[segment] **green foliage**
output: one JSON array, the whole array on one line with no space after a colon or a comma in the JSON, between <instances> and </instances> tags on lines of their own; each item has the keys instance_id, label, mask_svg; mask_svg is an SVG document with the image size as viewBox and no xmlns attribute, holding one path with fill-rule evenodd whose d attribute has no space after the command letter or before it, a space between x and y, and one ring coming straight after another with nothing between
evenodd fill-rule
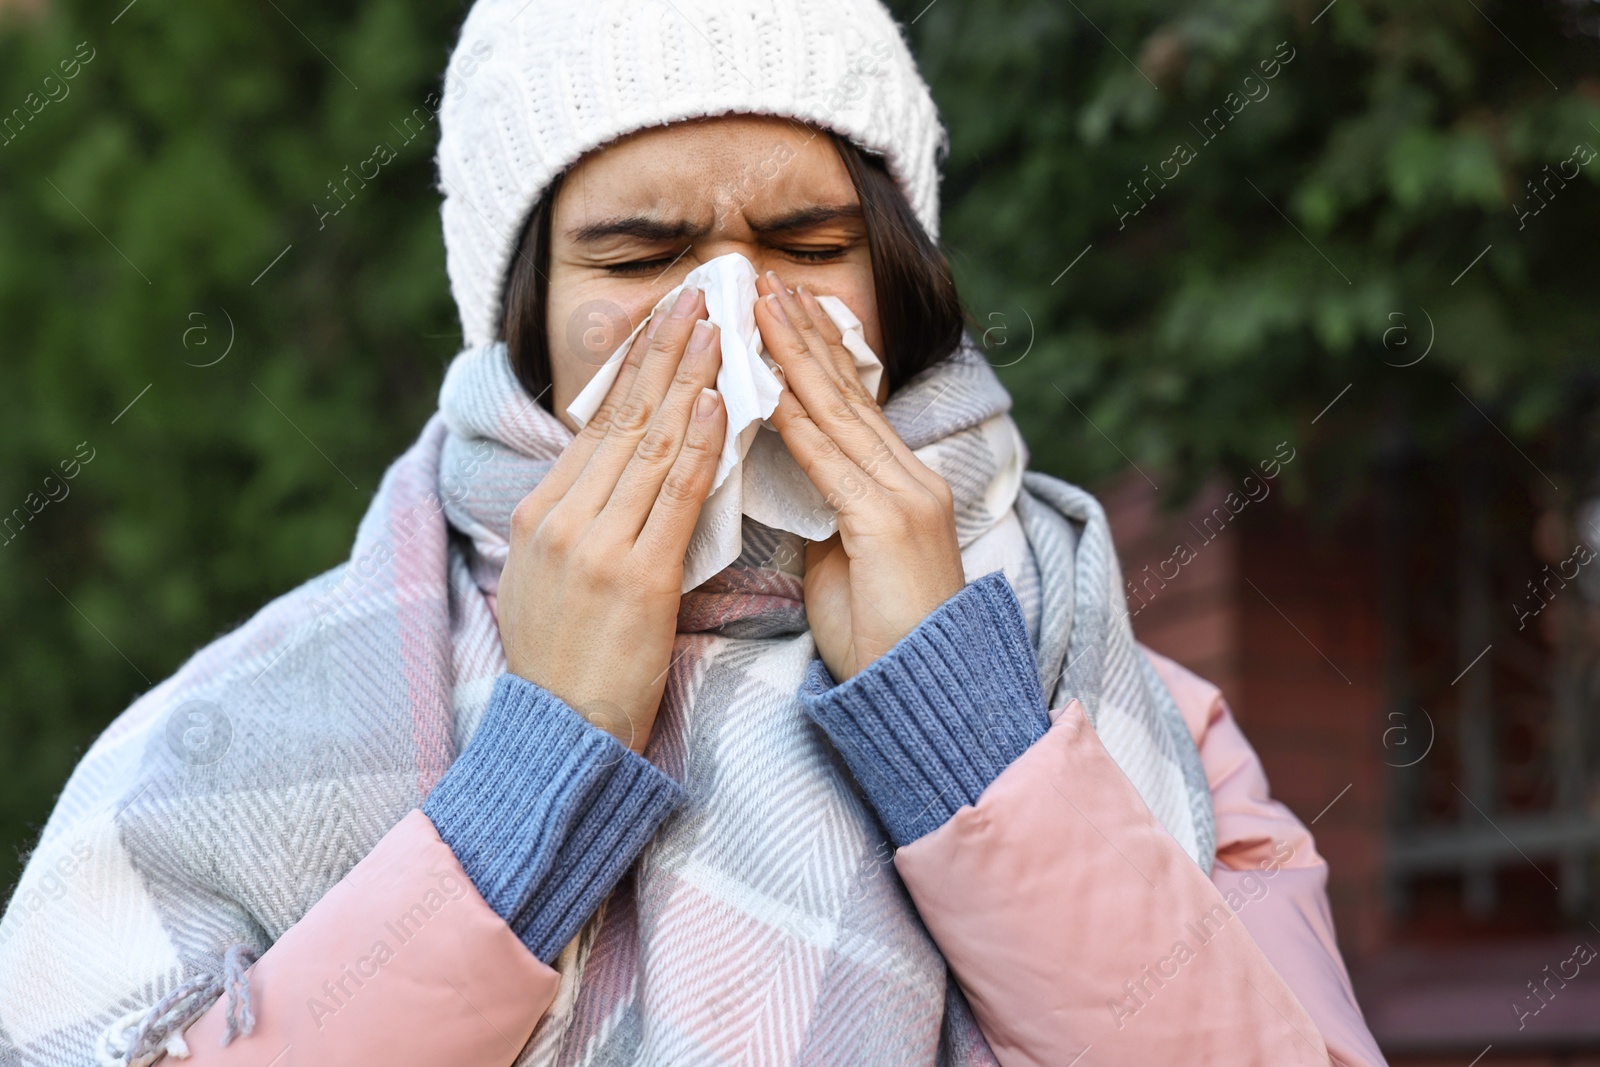
<instances>
[{"instance_id":1,"label":"green foliage","mask_svg":"<svg viewBox=\"0 0 1600 1067\"><path fill-rule=\"evenodd\" d=\"M180 10L143 0L117 18L118 4L56 7L40 19L0 22L0 116L24 108L0 139L0 243L0 344L8 386L0 395L0 515L32 516L0 551L0 838L27 848L84 748L116 713L210 639L246 618L267 600L342 560L383 469L418 434L460 336L445 281L431 156L436 137L426 101L438 89L460 14L449 6L358 0L240 5L201 0ZM392 145L397 157L320 228L313 202L337 207L327 185L372 156L376 143ZM81 441L93 458L68 482L59 477ZM11 849L0 857L0 885L15 878ZM65 79L77 45L90 60ZM411 141L396 129L416 108Z\"/></svg>"},{"instance_id":2,"label":"green foliage","mask_svg":"<svg viewBox=\"0 0 1600 1067\"><path fill-rule=\"evenodd\" d=\"M1377 445L1399 424L1432 459L1447 460L1471 411L1463 391L1543 467L1593 471L1596 457L1554 453L1552 431L1595 410L1595 234L1600 231L1600 157L1550 184L1547 208L1523 221L1514 207L1538 208L1524 183L1554 174L1580 143L1600 150L1600 44L1579 32L1577 0L1517 4L1452 0L1178 0L1007 0L987 4L895 2L951 131L943 230L967 304L1013 397L1037 465L1091 485L1135 460L1178 497L1212 469L1254 464L1283 439L1312 453L1289 474L1297 493L1331 507L1356 499L1370 486ZM1194 158L1163 166L1185 144Z\"/></svg>"},{"instance_id":3,"label":"green foliage","mask_svg":"<svg viewBox=\"0 0 1600 1067\"><path fill-rule=\"evenodd\" d=\"M1447 455L1465 409L1458 384L1542 462L1546 430L1592 396L1597 160L1521 229L1511 204L1528 200L1523 184L1600 137L1594 39L1566 35L1559 1L1339 0L1333 5L1237 0L916 0L899 4L951 130L943 228L969 308L1015 396L1037 465L1091 485L1132 459L1179 491L1216 466L1258 461L1284 439L1313 453L1287 473L1326 500L1360 494L1385 419L1401 418L1436 455ZM124 705L268 599L342 559L381 472L420 430L459 336L443 273L429 123L409 142L402 126L438 90L461 10L385 0L274 0L266 4L57 4L40 17L0 16L0 119L24 111L0 139L0 368L0 518L21 507L28 523L0 548L0 837L27 847L83 749ZM383 143L398 154L334 217L328 183L359 169ZM1180 143L1195 153L1137 215L1130 185L1159 170ZM1228 93L1244 95L1283 41L1293 53L1261 97L1231 114ZM1428 358L1404 369L1427 339L1423 308L1438 330ZM1227 124L1209 140L1197 130L1220 107ZM94 58L61 81L80 41ZM82 441L92 462L59 480ZM1314 427L1310 420L1349 383L1351 389Z\"/></svg>"}]
</instances>

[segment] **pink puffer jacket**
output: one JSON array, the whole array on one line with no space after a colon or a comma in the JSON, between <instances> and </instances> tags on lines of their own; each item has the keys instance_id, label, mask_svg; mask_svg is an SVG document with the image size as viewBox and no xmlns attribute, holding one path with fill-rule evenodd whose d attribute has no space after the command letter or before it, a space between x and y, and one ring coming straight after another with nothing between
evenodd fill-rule
<instances>
[{"instance_id":1,"label":"pink puffer jacket","mask_svg":"<svg viewBox=\"0 0 1600 1067\"><path fill-rule=\"evenodd\" d=\"M1385 1063L1365 1025L1337 950L1325 890L1327 868L1304 825L1270 796L1263 769L1216 688L1163 657L1149 653L1198 744L1215 805L1218 863L1207 879L1159 824L1099 741L1076 701L1052 712L1053 728L994 781L975 804L895 854L896 869L966 995L995 1055L1005 1067L1083 1067L1164 1064L1380 1066ZM555 996L558 974L533 956L479 895L425 815L414 810L249 971L257 1023L252 1034L220 1047L226 1003L219 1001L186 1034L196 1067L350 1065L504 1067L512 1063Z\"/></svg>"}]
</instances>

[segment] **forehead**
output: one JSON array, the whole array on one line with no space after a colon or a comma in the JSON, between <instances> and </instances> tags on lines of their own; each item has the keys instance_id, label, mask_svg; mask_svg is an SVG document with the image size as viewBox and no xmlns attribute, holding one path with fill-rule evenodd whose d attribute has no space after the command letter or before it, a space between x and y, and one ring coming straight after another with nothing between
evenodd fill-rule
<instances>
[{"instance_id":1,"label":"forehead","mask_svg":"<svg viewBox=\"0 0 1600 1067\"><path fill-rule=\"evenodd\" d=\"M587 154L569 172L555 203L555 224L565 231L602 218L636 214L710 224L734 214L769 215L811 204L848 204L857 202L852 182L828 135L799 123L768 116L726 116L656 127L636 133Z\"/></svg>"}]
</instances>

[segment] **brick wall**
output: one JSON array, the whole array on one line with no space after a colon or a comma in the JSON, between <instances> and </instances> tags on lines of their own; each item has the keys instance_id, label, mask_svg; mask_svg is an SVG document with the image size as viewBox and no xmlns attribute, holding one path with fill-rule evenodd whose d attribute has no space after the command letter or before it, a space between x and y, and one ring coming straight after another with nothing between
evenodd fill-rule
<instances>
[{"instance_id":1,"label":"brick wall","mask_svg":"<svg viewBox=\"0 0 1600 1067\"><path fill-rule=\"evenodd\" d=\"M1240 667L1237 539L1224 533L1208 543L1189 523L1192 517L1201 517L1222 501L1223 493L1217 486L1208 487L1193 507L1176 516L1159 513L1155 488L1134 475L1099 497L1106 509L1126 581L1135 587L1126 599L1137 639L1217 684L1231 698L1240 690ZM1179 564L1178 544L1193 546L1193 558Z\"/></svg>"},{"instance_id":2,"label":"brick wall","mask_svg":"<svg viewBox=\"0 0 1600 1067\"><path fill-rule=\"evenodd\" d=\"M1135 474L1102 493L1130 591L1129 608L1137 639L1219 685L1265 766L1274 795L1310 825L1331 869L1329 893L1343 950L1352 959L1377 951L1385 941L1380 860L1383 823L1382 709L1376 578L1367 536L1358 519L1339 531L1316 531L1270 496L1253 502L1224 481L1209 483L1193 503L1174 515L1160 512L1156 489Z\"/></svg>"},{"instance_id":3,"label":"brick wall","mask_svg":"<svg viewBox=\"0 0 1600 1067\"><path fill-rule=\"evenodd\" d=\"M1185 509L1163 514L1156 489L1134 472L1101 492L1126 578L1133 628L1138 639L1220 686L1265 767L1274 795L1307 823L1330 866L1329 894L1340 942L1375 1034L1404 1034L1452 1051L1447 1055L1391 1052L1395 1067L1463 1067L1477 1061L1485 1067L1600 1067L1600 1054L1575 1050L1593 1044L1600 1015L1600 979L1564 993L1561 1010L1584 1018L1539 1020L1562 1029L1552 1052L1526 1048L1535 1035L1504 1032L1529 959L1548 957L1559 946L1532 941L1487 945L1469 938L1425 945L1403 943L1385 911L1381 854L1386 840L1383 657L1374 519L1358 512L1332 527L1284 506L1275 495L1248 503L1228 481L1212 482ZM1489 1038L1471 1035L1481 1026Z\"/></svg>"}]
</instances>

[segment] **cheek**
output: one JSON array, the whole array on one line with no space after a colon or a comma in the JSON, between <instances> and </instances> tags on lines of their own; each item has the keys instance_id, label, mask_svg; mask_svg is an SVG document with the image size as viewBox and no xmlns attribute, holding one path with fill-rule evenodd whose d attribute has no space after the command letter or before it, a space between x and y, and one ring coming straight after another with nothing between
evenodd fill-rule
<instances>
[{"instance_id":1,"label":"cheek","mask_svg":"<svg viewBox=\"0 0 1600 1067\"><path fill-rule=\"evenodd\" d=\"M632 330L634 324L649 308L650 300L623 288L592 282L586 284L562 285L552 278L547 301L547 342L553 366L567 366L581 371L586 379L606 361Z\"/></svg>"},{"instance_id":2,"label":"cheek","mask_svg":"<svg viewBox=\"0 0 1600 1067\"><path fill-rule=\"evenodd\" d=\"M843 288L835 294L850 307L862 324L863 335L869 347L881 357L884 351L883 339L876 301L875 290L869 273L866 277L854 280L847 290Z\"/></svg>"},{"instance_id":3,"label":"cheek","mask_svg":"<svg viewBox=\"0 0 1600 1067\"><path fill-rule=\"evenodd\" d=\"M559 272L551 272L547 299L546 338L551 367L553 409L566 421L565 409L629 335L635 325L647 312L661 293L639 291L640 287L605 278L580 280L563 278Z\"/></svg>"},{"instance_id":4,"label":"cheek","mask_svg":"<svg viewBox=\"0 0 1600 1067\"><path fill-rule=\"evenodd\" d=\"M816 293L835 296L847 305L861 322L863 335L869 347L881 357L884 351L883 340L870 266L864 263L859 266L853 264L847 269L835 268L802 272L792 267L779 269L791 285L804 283Z\"/></svg>"},{"instance_id":5,"label":"cheek","mask_svg":"<svg viewBox=\"0 0 1600 1067\"><path fill-rule=\"evenodd\" d=\"M831 293L845 303L861 322L863 338L870 349L882 359L885 351L882 330L877 308L875 290L869 269L825 289L819 282L818 291ZM887 399L888 377L884 376L881 380L877 399L881 403Z\"/></svg>"}]
</instances>

